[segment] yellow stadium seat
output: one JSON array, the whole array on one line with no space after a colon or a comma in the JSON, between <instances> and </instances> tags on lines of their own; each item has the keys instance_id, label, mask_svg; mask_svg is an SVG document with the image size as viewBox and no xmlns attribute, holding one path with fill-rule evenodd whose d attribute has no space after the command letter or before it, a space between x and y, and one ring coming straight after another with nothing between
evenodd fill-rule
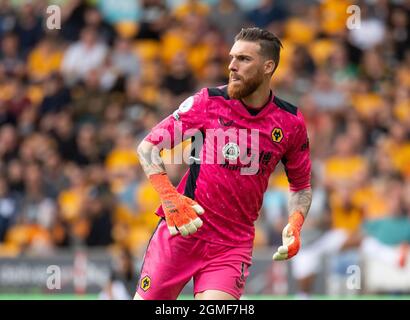
<instances>
[{"instance_id":1,"label":"yellow stadium seat","mask_svg":"<svg viewBox=\"0 0 410 320\"><path fill-rule=\"evenodd\" d=\"M385 197L378 192L374 185L368 185L353 192L352 198L352 202L356 207L361 208L364 214L366 219L376 219L384 217L388 212L388 205Z\"/></svg>"},{"instance_id":2,"label":"yellow stadium seat","mask_svg":"<svg viewBox=\"0 0 410 320\"><path fill-rule=\"evenodd\" d=\"M326 34L333 35L339 34L343 33L346 29L346 21L349 16L347 12L347 8L353 3L349 0L323 0L320 6L321 18L321 28Z\"/></svg>"},{"instance_id":3,"label":"yellow stadium seat","mask_svg":"<svg viewBox=\"0 0 410 320\"><path fill-rule=\"evenodd\" d=\"M136 153L135 150L129 149L131 150L114 149L108 155L105 163L106 167L109 171L114 170L119 167L124 167L135 166L139 164L139 161Z\"/></svg>"},{"instance_id":4,"label":"yellow stadium seat","mask_svg":"<svg viewBox=\"0 0 410 320\"><path fill-rule=\"evenodd\" d=\"M0 243L0 258L17 258L21 252L21 248L15 244L13 243Z\"/></svg>"},{"instance_id":5,"label":"yellow stadium seat","mask_svg":"<svg viewBox=\"0 0 410 320\"><path fill-rule=\"evenodd\" d=\"M142 61L146 62L154 60L158 58L161 52L161 44L159 41L151 40L139 40L134 43L134 52L140 57Z\"/></svg>"},{"instance_id":6,"label":"yellow stadium seat","mask_svg":"<svg viewBox=\"0 0 410 320\"><path fill-rule=\"evenodd\" d=\"M365 117L371 116L373 114L379 110L384 106L382 97L379 94L375 93L365 93L363 94L354 94L352 97L352 104L358 113Z\"/></svg>"},{"instance_id":7,"label":"yellow stadium seat","mask_svg":"<svg viewBox=\"0 0 410 320\"><path fill-rule=\"evenodd\" d=\"M365 170L367 165L366 160L364 157L358 155L345 158L340 158L336 156L330 158L325 161L325 169L326 177L331 181L337 181L341 183L348 182L352 180Z\"/></svg>"},{"instance_id":8,"label":"yellow stadium seat","mask_svg":"<svg viewBox=\"0 0 410 320\"><path fill-rule=\"evenodd\" d=\"M161 57L164 62L169 65L174 57L178 52L182 51L184 52L187 48L187 44L184 37L184 31L180 29L172 29L164 34L161 40L162 45L161 52Z\"/></svg>"},{"instance_id":9,"label":"yellow stadium seat","mask_svg":"<svg viewBox=\"0 0 410 320\"><path fill-rule=\"evenodd\" d=\"M137 33L139 29L139 24L133 21L120 21L116 23L115 22L114 27L117 32L121 37L129 39L134 37Z\"/></svg>"},{"instance_id":10,"label":"yellow stadium seat","mask_svg":"<svg viewBox=\"0 0 410 320\"><path fill-rule=\"evenodd\" d=\"M293 18L288 20L285 24L285 36L290 39L297 44L306 45L310 43L315 37L316 32L313 30L311 25L309 25L304 21L298 18Z\"/></svg>"},{"instance_id":11,"label":"yellow stadium seat","mask_svg":"<svg viewBox=\"0 0 410 320\"><path fill-rule=\"evenodd\" d=\"M405 100L395 105L394 110L394 114L396 118L400 121L406 121L410 120L410 100Z\"/></svg>"},{"instance_id":12,"label":"yellow stadium seat","mask_svg":"<svg viewBox=\"0 0 410 320\"><path fill-rule=\"evenodd\" d=\"M200 16L205 16L209 14L210 10L209 6L205 3L199 2L199 1L194 4L186 3L185 3L179 6L175 9L174 14L177 19L184 19L188 14L192 14Z\"/></svg>"},{"instance_id":13,"label":"yellow stadium seat","mask_svg":"<svg viewBox=\"0 0 410 320\"><path fill-rule=\"evenodd\" d=\"M329 58L332 54L336 48L335 44L332 40L328 39L320 39L315 41L309 45L308 49L314 61L317 65L323 65Z\"/></svg>"},{"instance_id":14,"label":"yellow stadium seat","mask_svg":"<svg viewBox=\"0 0 410 320\"><path fill-rule=\"evenodd\" d=\"M30 100L33 104L34 105L39 105L42 101L44 97L44 92L42 86L36 85L32 85L28 87L27 91L27 95Z\"/></svg>"},{"instance_id":15,"label":"yellow stadium seat","mask_svg":"<svg viewBox=\"0 0 410 320\"><path fill-rule=\"evenodd\" d=\"M352 232L356 231L361 225L362 220L362 216L361 211L358 207L353 206L347 207L343 204L343 200L338 192L334 192L330 197L330 203L332 226L335 229L341 229Z\"/></svg>"},{"instance_id":16,"label":"yellow stadium seat","mask_svg":"<svg viewBox=\"0 0 410 320\"><path fill-rule=\"evenodd\" d=\"M58 199L58 203L61 209L61 214L64 220L68 221L72 221L76 219L80 213L81 208L87 191L86 188L80 188L74 189L70 189L64 190L59 194Z\"/></svg>"}]
</instances>

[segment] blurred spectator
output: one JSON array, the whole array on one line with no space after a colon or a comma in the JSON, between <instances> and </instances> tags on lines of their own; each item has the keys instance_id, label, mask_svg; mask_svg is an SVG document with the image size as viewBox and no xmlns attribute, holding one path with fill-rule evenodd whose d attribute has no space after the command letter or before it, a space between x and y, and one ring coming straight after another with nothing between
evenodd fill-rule
<instances>
[{"instance_id":1,"label":"blurred spectator","mask_svg":"<svg viewBox=\"0 0 410 320\"><path fill-rule=\"evenodd\" d=\"M405 53L409 48L409 37L410 39L409 30L410 23L409 20L409 8L404 6L398 6L393 7L390 12L390 16L389 23L391 30L389 30L394 41L394 50L397 60L401 61L404 59Z\"/></svg>"},{"instance_id":2,"label":"blurred spectator","mask_svg":"<svg viewBox=\"0 0 410 320\"><path fill-rule=\"evenodd\" d=\"M90 191L84 205L84 211L89 221L89 231L85 240L88 246L106 246L112 243L112 215L114 203L114 199L112 194L109 189L108 185L106 183L97 185L92 189Z\"/></svg>"},{"instance_id":3,"label":"blurred spectator","mask_svg":"<svg viewBox=\"0 0 410 320\"><path fill-rule=\"evenodd\" d=\"M224 35L224 41L229 44L233 43L233 40L235 36L242 28L246 27L246 18L243 12L239 10L238 6L234 0L221 0L216 3L212 9L209 17L210 23L217 27L220 32Z\"/></svg>"},{"instance_id":4,"label":"blurred spectator","mask_svg":"<svg viewBox=\"0 0 410 320\"><path fill-rule=\"evenodd\" d=\"M72 84L86 77L87 73L102 66L107 53L107 48L105 44L99 41L97 31L94 27L86 27L81 30L80 40L69 47L65 53L62 64L62 72L64 75L67 82Z\"/></svg>"},{"instance_id":5,"label":"blurred spectator","mask_svg":"<svg viewBox=\"0 0 410 320\"><path fill-rule=\"evenodd\" d=\"M99 300L130 300L131 298L123 282L119 279L118 278L115 273L111 273L110 278L103 288L98 297Z\"/></svg>"},{"instance_id":6,"label":"blurred spectator","mask_svg":"<svg viewBox=\"0 0 410 320\"><path fill-rule=\"evenodd\" d=\"M154 106L147 102L144 97L143 92L143 86L140 78L135 76L131 76L127 78L125 86L125 107L128 111L133 113L136 117L140 117L143 112L146 108L150 109L154 109Z\"/></svg>"},{"instance_id":7,"label":"blurred spectator","mask_svg":"<svg viewBox=\"0 0 410 320\"><path fill-rule=\"evenodd\" d=\"M33 251L33 254L47 254L52 247L51 237L49 231L54 221L56 210L55 202L45 194L45 186L42 180L41 173L39 165L33 163L27 166L24 173L24 191L20 204L20 209L16 218L16 222L7 232L5 242L25 248L29 251Z\"/></svg>"},{"instance_id":8,"label":"blurred spectator","mask_svg":"<svg viewBox=\"0 0 410 320\"><path fill-rule=\"evenodd\" d=\"M139 29L136 36L137 39L148 39L155 40L159 41L163 32L167 26L170 22L169 11L168 13L167 7L164 0L141 0L141 17Z\"/></svg>"},{"instance_id":9,"label":"blurred spectator","mask_svg":"<svg viewBox=\"0 0 410 320\"><path fill-rule=\"evenodd\" d=\"M65 112L60 112L54 119L55 121L52 132L54 138L57 143L58 151L64 159L71 160L75 160L76 148L75 136L74 127L73 121L69 113Z\"/></svg>"},{"instance_id":10,"label":"blurred spectator","mask_svg":"<svg viewBox=\"0 0 410 320\"><path fill-rule=\"evenodd\" d=\"M19 200L14 193L9 190L8 186L8 182L5 176L0 176L0 242L4 241L6 233L12 225L16 219L18 213L19 207L18 209Z\"/></svg>"},{"instance_id":11,"label":"blurred spectator","mask_svg":"<svg viewBox=\"0 0 410 320\"><path fill-rule=\"evenodd\" d=\"M102 91L101 78L99 71L94 69L89 71L85 76L84 80L74 88L73 103L73 114L75 121L100 121L106 107L109 102L109 93Z\"/></svg>"},{"instance_id":12,"label":"blurred spectator","mask_svg":"<svg viewBox=\"0 0 410 320\"><path fill-rule=\"evenodd\" d=\"M47 189L41 175L41 169L39 165L35 164L31 164L26 167L24 175L25 191L22 201L21 218L26 223L30 223L37 224L45 228L50 228L53 222L55 211L55 203L46 193Z\"/></svg>"},{"instance_id":13,"label":"blurred spectator","mask_svg":"<svg viewBox=\"0 0 410 320\"><path fill-rule=\"evenodd\" d=\"M334 142L334 152L325 162L325 174L326 184L328 188L336 188L339 186L355 186L366 171L368 166L367 159L356 150L354 148L354 144L347 134L337 136Z\"/></svg>"},{"instance_id":14,"label":"blurred spectator","mask_svg":"<svg viewBox=\"0 0 410 320\"><path fill-rule=\"evenodd\" d=\"M48 194L54 199L56 199L60 193L68 186L68 180L64 173L64 165L63 160L59 153L53 148L48 150L46 155L44 156L43 165L43 177L45 184L48 188Z\"/></svg>"},{"instance_id":15,"label":"blurred spectator","mask_svg":"<svg viewBox=\"0 0 410 320\"><path fill-rule=\"evenodd\" d=\"M49 76L44 83L44 97L39 107L39 115L43 116L48 113L57 113L61 111L68 106L71 101L71 94L69 90L65 87L64 82L61 76L56 73Z\"/></svg>"},{"instance_id":16,"label":"blurred spectator","mask_svg":"<svg viewBox=\"0 0 410 320\"><path fill-rule=\"evenodd\" d=\"M356 65L351 62L348 56L348 52L346 48L343 44L339 43L333 51L330 56L328 62L328 66L331 71L330 72L333 81L335 82L336 86L346 92L350 91L353 87L355 78L358 72Z\"/></svg>"},{"instance_id":17,"label":"blurred spectator","mask_svg":"<svg viewBox=\"0 0 410 320\"><path fill-rule=\"evenodd\" d=\"M115 37L116 39L116 34L115 30L112 25L111 25L104 20L99 10L95 7L87 7L84 12L84 18L85 26L95 29L101 40L105 43L111 46L114 42Z\"/></svg>"},{"instance_id":18,"label":"blurred spectator","mask_svg":"<svg viewBox=\"0 0 410 320\"><path fill-rule=\"evenodd\" d=\"M63 52L60 45L57 37L52 35L46 35L38 44L29 54L27 60L27 71L29 76L32 81L39 82L46 80L50 75L54 74L60 70L61 63L63 56Z\"/></svg>"},{"instance_id":19,"label":"blurred spectator","mask_svg":"<svg viewBox=\"0 0 410 320\"><path fill-rule=\"evenodd\" d=\"M189 66L186 55L182 52L175 55L171 63L169 72L166 75L162 84L163 88L168 91L172 95L177 97L187 93L192 92L195 87L194 78Z\"/></svg>"},{"instance_id":20,"label":"blurred spectator","mask_svg":"<svg viewBox=\"0 0 410 320\"><path fill-rule=\"evenodd\" d=\"M135 144L132 128L124 122L118 129L118 133L112 150L107 156L105 163L106 167L111 178L110 180L112 184L112 190L119 190L127 184L127 181L132 181L137 169L138 161L134 148ZM132 169L132 174L129 170Z\"/></svg>"},{"instance_id":21,"label":"blurred spectator","mask_svg":"<svg viewBox=\"0 0 410 320\"><path fill-rule=\"evenodd\" d=\"M75 162L81 166L93 164L102 163L103 159L100 149L97 134L97 130L96 126L91 123L85 123L79 128L76 139L76 144L77 148L76 153Z\"/></svg>"},{"instance_id":22,"label":"blurred spectator","mask_svg":"<svg viewBox=\"0 0 410 320\"><path fill-rule=\"evenodd\" d=\"M16 119L15 118L8 108L7 109L6 102L1 100L0 101L0 126L2 126L8 124L15 124Z\"/></svg>"},{"instance_id":23,"label":"blurred spectator","mask_svg":"<svg viewBox=\"0 0 410 320\"><path fill-rule=\"evenodd\" d=\"M19 51L19 39L16 34L12 33L8 33L3 36L1 40L0 63L0 68L4 69L5 74L9 76L15 76L22 77L25 71L24 61L20 52Z\"/></svg>"},{"instance_id":24,"label":"blurred spectator","mask_svg":"<svg viewBox=\"0 0 410 320\"><path fill-rule=\"evenodd\" d=\"M315 76L314 83L311 94L314 101L318 108L323 111L325 109L334 112L339 111L345 106L346 102L346 98L344 94L339 90L335 87L328 73L324 70L318 70Z\"/></svg>"},{"instance_id":25,"label":"blurred spectator","mask_svg":"<svg viewBox=\"0 0 410 320\"><path fill-rule=\"evenodd\" d=\"M293 54L292 61L291 60L292 67L297 73L298 78L306 78L311 75L315 73L315 64L307 49L306 48L302 46L297 46L299 47L296 47Z\"/></svg>"},{"instance_id":26,"label":"blurred spectator","mask_svg":"<svg viewBox=\"0 0 410 320\"><path fill-rule=\"evenodd\" d=\"M286 223L287 189L287 178L282 166L281 171L278 167L278 172L275 172L270 179L270 185L264 196L263 209L263 216L266 222L265 230L264 230L267 235L267 240L269 245L280 245L281 241L281 235L283 227Z\"/></svg>"},{"instance_id":27,"label":"blurred spectator","mask_svg":"<svg viewBox=\"0 0 410 320\"><path fill-rule=\"evenodd\" d=\"M13 30L14 30L15 26L17 22L17 16L15 11L12 5L10 0L1 0L0 3L0 38L2 38L4 34L5 34Z\"/></svg>"},{"instance_id":28,"label":"blurred spectator","mask_svg":"<svg viewBox=\"0 0 410 320\"><path fill-rule=\"evenodd\" d=\"M37 15L35 10L34 3L30 2L25 2L22 6L19 12L17 28L17 32L20 40L20 47L24 56L35 46L42 37L44 32L42 25L43 22L41 17Z\"/></svg>"},{"instance_id":29,"label":"blurred spectator","mask_svg":"<svg viewBox=\"0 0 410 320\"><path fill-rule=\"evenodd\" d=\"M139 275L136 269L136 265L135 260L131 251L124 247L119 246L113 248L113 271L116 275L118 280L122 281L126 287L129 294L132 295L134 294L135 286L138 280Z\"/></svg>"},{"instance_id":30,"label":"blurred spectator","mask_svg":"<svg viewBox=\"0 0 410 320\"><path fill-rule=\"evenodd\" d=\"M206 65L203 72L203 76L199 82L196 87L199 91L200 88L218 86L224 85L228 81L227 76L225 70L225 63L221 59L215 58L207 61Z\"/></svg>"},{"instance_id":31,"label":"blurred spectator","mask_svg":"<svg viewBox=\"0 0 410 320\"><path fill-rule=\"evenodd\" d=\"M66 1L64 6L62 10L62 24L64 24L64 28L62 28L61 33L63 38L71 42L78 40L78 37L85 24L85 11L89 6L86 0L69 0L71 1Z\"/></svg>"},{"instance_id":32,"label":"blurred spectator","mask_svg":"<svg viewBox=\"0 0 410 320\"><path fill-rule=\"evenodd\" d=\"M87 186L85 174L80 168L73 164L69 166L66 166L65 173L69 181L68 186L61 191L57 199L59 211L58 216L63 235L59 237L63 241L67 241L71 245L77 245L84 244L86 238L89 231L89 226L88 221L85 215L84 207L89 190L89 186Z\"/></svg>"},{"instance_id":33,"label":"blurred spectator","mask_svg":"<svg viewBox=\"0 0 410 320\"><path fill-rule=\"evenodd\" d=\"M288 16L287 10L275 0L262 0L259 7L255 9L248 13L248 18L252 24L260 28L266 28L272 23L282 22L286 20Z\"/></svg>"},{"instance_id":34,"label":"blurred spectator","mask_svg":"<svg viewBox=\"0 0 410 320\"><path fill-rule=\"evenodd\" d=\"M14 159L10 161L7 167L7 180L10 191L15 193L20 196L22 196L25 189L23 181L23 166L22 162L18 159L14 158Z\"/></svg>"},{"instance_id":35,"label":"blurred spectator","mask_svg":"<svg viewBox=\"0 0 410 320\"><path fill-rule=\"evenodd\" d=\"M18 147L18 136L15 128L11 125L5 125L0 128L0 156L2 160L6 163L17 157Z\"/></svg>"},{"instance_id":36,"label":"blurred spectator","mask_svg":"<svg viewBox=\"0 0 410 320\"><path fill-rule=\"evenodd\" d=\"M111 59L114 67L121 75L126 76L139 76L141 71L141 63L138 56L132 52L131 41L125 38L117 38L114 46Z\"/></svg>"},{"instance_id":37,"label":"blurred spectator","mask_svg":"<svg viewBox=\"0 0 410 320\"><path fill-rule=\"evenodd\" d=\"M410 163L410 145L408 129L403 125L398 123L390 128L390 135L385 139L381 140L380 149L386 152L391 160L395 170L399 172L404 176L408 175L410 171L409 167Z\"/></svg>"},{"instance_id":38,"label":"blurred spectator","mask_svg":"<svg viewBox=\"0 0 410 320\"><path fill-rule=\"evenodd\" d=\"M8 107L9 111L13 114L14 117L18 118L22 114L25 109L31 108L32 104L30 99L27 93L27 88L21 80L17 78L11 78L9 82L10 96L5 102Z\"/></svg>"},{"instance_id":39,"label":"blurred spectator","mask_svg":"<svg viewBox=\"0 0 410 320\"><path fill-rule=\"evenodd\" d=\"M387 74L388 70L384 60L380 53L375 50L368 50L362 55L362 60L361 67L363 68L362 72L363 74L373 86L373 88L379 88L380 82L384 80L389 75ZM376 64L379 68L373 68Z\"/></svg>"}]
</instances>

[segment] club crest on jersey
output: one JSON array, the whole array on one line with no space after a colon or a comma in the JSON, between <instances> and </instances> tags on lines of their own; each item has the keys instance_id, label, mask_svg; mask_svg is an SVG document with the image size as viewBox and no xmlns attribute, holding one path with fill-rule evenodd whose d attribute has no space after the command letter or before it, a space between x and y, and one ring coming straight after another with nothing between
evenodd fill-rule
<instances>
[{"instance_id":1,"label":"club crest on jersey","mask_svg":"<svg viewBox=\"0 0 410 320\"><path fill-rule=\"evenodd\" d=\"M150 288L151 284L151 280L149 276L144 276L141 280L140 285L141 289L145 292Z\"/></svg>"},{"instance_id":2,"label":"club crest on jersey","mask_svg":"<svg viewBox=\"0 0 410 320\"><path fill-rule=\"evenodd\" d=\"M239 146L235 143L227 143L223 148L223 150L222 150L224 158L228 160L235 160L239 157L240 151L240 150Z\"/></svg>"},{"instance_id":3,"label":"club crest on jersey","mask_svg":"<svg viewBox=\"0 0 410 320\"><path fill-rule=\"evenodd\" d=\"M282 141L283 137L283 133L281 128L277 128L277 127L273 129L271 136L273 141L277 143L280 143Z\"/></svg>"}]
</instances>

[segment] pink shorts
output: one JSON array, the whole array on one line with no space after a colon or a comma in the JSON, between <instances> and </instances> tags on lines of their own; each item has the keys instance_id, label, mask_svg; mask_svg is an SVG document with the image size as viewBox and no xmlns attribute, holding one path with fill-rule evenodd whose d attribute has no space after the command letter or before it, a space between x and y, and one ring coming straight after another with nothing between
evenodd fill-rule
<instances>
[{"instance_id":1,"label":"pink shorts","mask_svg":"<svg viewBox=\"0 0 410 320\"><path fill-rule=\"evenodd\" d=\"M161 220L151 239L145 254L137 290L138 294L144 299L151 300L175 300L192 277L194 284L194 295L207 290L219 290L230 294L238 300L243 294L245 283L249 273L248 269L251 265L252 253L252 248L244 248L225 246L208 242L191 236L185 237L179 235L171 236L166 225L165 220Z\"/></svg>"}]
</instances>

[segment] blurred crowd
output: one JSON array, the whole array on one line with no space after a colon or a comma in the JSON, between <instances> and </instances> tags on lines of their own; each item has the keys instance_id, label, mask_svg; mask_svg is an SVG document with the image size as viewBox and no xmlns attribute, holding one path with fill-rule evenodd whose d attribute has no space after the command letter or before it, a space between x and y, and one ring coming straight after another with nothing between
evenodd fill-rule
<instances>
[{"instance_id":1,"label":"blurred crowd","mask_svg":"<svg viewBox=\"0 0 410 320\"><path fill-rule=\"evenodd\" d=\"M229 53L235 35L242 27L256 26L270 30L282 40L283 46L279 67L272 79L273 93L301 108L307 122L313 163L313 183L314 197L312 208L303 230L303 243L307 248L330 230L344 230L356 245L363 232L387 245L396 246L410 241L410 77L409 22L410 0L351 1L347 0L297 1L258 0L250 7L234 0L207 1L191 0L179 1L139 0L137 19L113 19L104 14L104 1L58 0L61 10L61 29L46 28L48 0L16 1L0 0L0 256L16 255L22 252L46 254L59 248L81 246L105 246L140 258L158 219L153 213L160 202L141 170L135 151L136 143L158 122L173 111L187 97L200 88L221 85L227 82ZM256 246L279 245L282 228L286 224L288 184L283 169L279 167L271 180L257 227ZM360 28L347 28L347 7L353 3L360 8ZM168 165L169 176L176 184L188 166Z\"/></svg>"}]
</instances>

